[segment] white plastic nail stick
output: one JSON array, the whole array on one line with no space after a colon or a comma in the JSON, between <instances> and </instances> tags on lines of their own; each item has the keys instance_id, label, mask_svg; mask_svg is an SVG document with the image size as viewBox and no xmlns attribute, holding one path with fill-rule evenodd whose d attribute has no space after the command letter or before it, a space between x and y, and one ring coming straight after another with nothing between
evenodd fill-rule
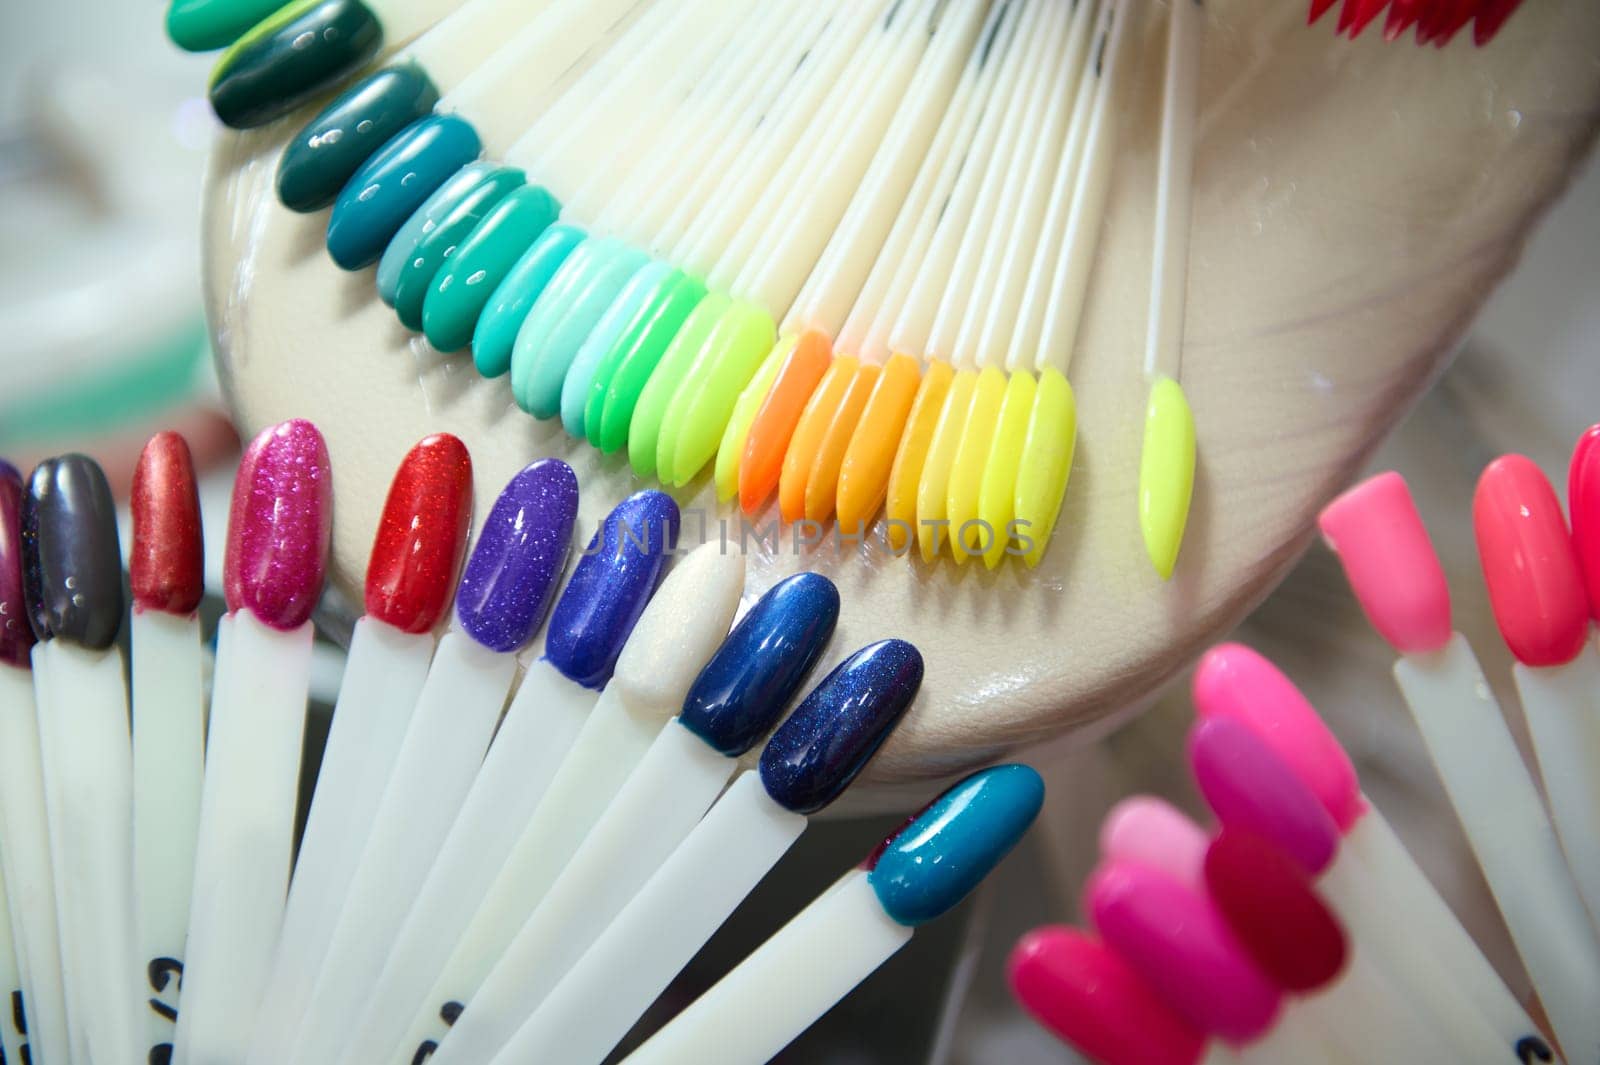
<instances>
[{"instance_id":1,"label":"white plastic nail stick","mask_svg":"<svg viewBox=\"0 0 1600 1065\"><path fill-rule=\"evenodd\" d=\"M1203 12L1198 0L1174 0L1170 7L1158 172L1151 288L1144 369L1147 382L1163 377L1179 379L1187 285L1196 121Z\"/></svg>"},{"instance_id":2,"label":"white plastic nail stick","mask_svg":"<svg viewBox=\"0 0 1600 1065\"><path fill-rule=\"evenodd\" d=\"M0 1046L8 1062L29 1062L33 1060L25 1026L20 956L13 933L14 922L4 879L0 875L0 908L5 909L4 920L0 920L0 995L5 996L0 1007Z\"/></svg>"}]
</instances>

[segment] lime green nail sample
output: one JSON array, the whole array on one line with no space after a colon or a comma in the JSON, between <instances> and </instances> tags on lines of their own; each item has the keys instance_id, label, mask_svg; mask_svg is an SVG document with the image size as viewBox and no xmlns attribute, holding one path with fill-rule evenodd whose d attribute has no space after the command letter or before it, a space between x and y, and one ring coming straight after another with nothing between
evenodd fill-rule
<instances>
[{"instance_id":1,"label":"lime green nail sample","mask_svg":"<svg viewBox=\"0 0 1600 1065\"><path fill-rule=\"evenodd\" d=\"M638 314L661 281L674 271L667 263L651 260L630 277L580 347L561 386L560 412L564 428L574 438L583 438L586 409L593 382L601 364L626 328Z\"/></svg>"},{"instance_id":2,"label":"lime green nail sample","mask_svg":"<svg viewBox=\"0 0 1600 1065\"><path fill-rule=\"evenodd\" d=\"M166 25L169 38L182 49L193 52L211 51L227 47L241 35L282 6L280 0L174 0L167 12Z\"/></svg>"},{"instance_id":3,"label":"lime green nail sample","mask_svg":"<svg viewBox=\"0 0 1600 1065\"><path fill-rule=\"evenodd\" d=\"M496 168L454 204L417 245L401 270L396 289L394 306L400 321L410 330L421 331L423 304L439 271L465 238L491 209L515 189L525 184L526 175L518 168Z\"/></svg>"},{"instance_id":4,"label":"lime green nail sample","mask_svg":"<svg viewBox=\"0 0 1600 1065\"><path fill-rule=\"evenodd\" d=\"M1195 429L1190 407L1179 383L1170 377L1160 376L1152 386L1147 406L1140 468L1139 513L1141 530L1149 558L1163 579L1170 579L1180 550L1192 495L1196 455Z\"/></svg>"},{"instance_id":5,"label":"lime green nail sample","mask_svg":"<svg viewBox=\"0 0 1600 1065\"><path fill-rule=\"evenodd\" d=\"M747 301L737 301L720 320L686 378L663 424L657 451L671 455L670 466L673 486L686 484L714 455L738 398L776 342L776 323L764 309Z\"/></svg>"},{"instance_id":6,"label":"lime green nail sample","mask_svg":"<svg viewBox=\"0 0 1600 1065\"><path fill-rule=\"evenodd\" d=\"M585 243L586 235L583 230L569 224L558 223L547 228L518 260L495 289L476 325L472 341L475 368L485 377L499 377L509 370L515 339L525 319L554 276L573 252Z\"/></svg>"},{"instance_id":7,"label":"lime green nail sample","mask_svg":"<svg viewBox=\"0 0 1600 1065\"><path fill-rule=\"evenodd\" d=\"M1065 376L1053 367L1040 372L1018 464L1013 510L1023 542L1025 562L1031 567L1038 565L1049 543L1063 503L1075 452L1076 418L1075 394Z\"/></svg>"},{"instance_id":8,"label":"lime green nail sample","mask_svg":"<svg viewBox=\"0 0 1600 1065\"><path fill-rule=\"evenodd\" d=\"M543 186L522 186L497 203L461 243L436 276L423 304L423 330L430 343L440 351L454 351L469 346L477 323L503 279L557 217L561 206Z\"/></svg>"},{"instance_id":9,"label":"lime green nail sample","mask_svg":"<svg viewBox=\"0 0 1600 1065\"><path fill-rule=\"evenodd\" d=\"M657 474L659 459L657 447L660 427L684 377L717 324L733 303L726 293L714 292L706 295L689 315L666 349L639 396L628 431L628 451L630 464L638 476L647 477Z\"/></svg>"},{"instance_id":10,"label":"lime green nail sample","mask_svg":"<svg viewBox=\"0 0 1600 1065\"><path fill-rule=\"evenodd\" d=\"M607 454L615 453L627 442L631 421L640 396L669 345L697 305L707 296L705 283L678 270L663 281L660 289L626 330L596 372L585 417L586 434L590 442Z\"/></svg>"}]
</instances>

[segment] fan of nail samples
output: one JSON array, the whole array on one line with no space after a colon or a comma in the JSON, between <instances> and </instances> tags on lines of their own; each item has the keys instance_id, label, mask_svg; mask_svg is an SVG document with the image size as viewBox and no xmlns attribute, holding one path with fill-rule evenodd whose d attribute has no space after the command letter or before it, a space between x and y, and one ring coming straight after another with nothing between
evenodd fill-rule
<instances>
[{"instance_id":1,"label":"fan of nail samples","mask_svg":"<svg viewBox=\"0 0 1600 1065\"><path fill-rule=\"evenodd\" d=\"M709 476L720 496L755 516L775 503L780 519L881 535L895 554L1039 563L1064 500L1076 439L1076 400L1068 381L1110 188L1122 111L1147 13L1144 0L886 0L739 4L726 0L477 0L392 3L410 24L432 23L298 130L279 160L278 195L294 211L330 209L327 249L345 270L376 266L377 295L442 352L467 350L483 377L507 377L517 406L608 453L625 451L634 473L676 488ZM1188 2L1171 6L1152 295L1143 376L1148 393L1138 506L1147 554L1163 578L1175 567L1192 495L1196 428L1179 379L1202 8ZM238 41L219 62L211 96L224 121L247 126L280 115L325 86L339 56L350 70L392 40L398 14L330 0L287 8ZM181 4L185 27L211 6Z\"/></svg>"},{"instance_id":2,"label":"fan of nail samples","mask_svg":"<svg viewBox=\"0 0 1600 1065\"><path fill-rule=\"evenodd\" d=\"M771 586L733 623L746 594L744 558L720 541L680 547L678 506L662 491L642 490L609 512L581 552L572 552L580 486L564 462L539 459L512 476L471 533L473 468L466 447L447 433L421 439L402 459L377 522L363 598L301 835L295 833L317 605L330 545L334 474L321 433L296 419L263 430L244 451L231 502L209 703L202 650L203 541L195 472L182 437L161 433L143 451L132 483L131 685L124 679L122 566L113 494L99 466L81 454L48 459L27 477L0 463L0 985L14 1003L0 1040L8 1060L212 1062L488 1062L550 1057L599 1064L820 811L839 798L911 709L923 676L922 656L904 640L879 640L848 654L806 692L843 606L828 578L801 572ZM959 903L1016 842L1038 812L1043 786L1031 768L1006 765L965 780L883 846L871 870L855 870L639 1052L639 1060L704 1061L708 1040L726 1062L766 1062L931 920ZM817 935L854 939L856 947L820 964L806 953ZM774 1000L780 982L786 1005L752 1012L745 999ZM542 654L523 654L543 628Z\"/></svg>"},{"instance_id":3,"label":"fan of nail samples","mask_svg":"<svg viewBox=\"0 0 1600 1065\"><path fill-rule=\"evenodd\" d=\"M1382 28L1384 40L1393 41L1414 27L1416 43L1444 47L1469 23L1473 24L1473 41L1480 47L1490 43L1523 0L1343 0L1336 22L1337 32L1355 39L1387 9L1388 13ZM1340 0L1311 0L1308 22L1315 23L1331 10Z\"/></svg>"}]
</instances>

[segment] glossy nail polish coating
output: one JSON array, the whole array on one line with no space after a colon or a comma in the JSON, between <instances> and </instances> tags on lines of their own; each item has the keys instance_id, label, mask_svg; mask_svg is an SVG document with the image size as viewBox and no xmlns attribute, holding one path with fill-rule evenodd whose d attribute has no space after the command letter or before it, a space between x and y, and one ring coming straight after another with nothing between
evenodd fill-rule
<instances>
[{"instance_id":1,"label":"glossy nail polish coating","mask_svg":"<svg viewBox=\"0 0 1600 1065\"><path fill-rule=\"evenodd\" d=\"M869 873L869 880L885 912L901 925L916 926L942 915L966 897L1012 849L1034 821L1043 803L1044 785L1038 774L1028 766L1012 763L977 772L941 795L889 841Z\"/></svg>"},{"instance_id":2,"label":"glossy nail polish coating","mask_svg":"<svg viewBox=\"0 0 1600 1065\"><path fill-rule=\"evenodd\" d=\"M543 459L530 464L509 481L484 519L457 592L456 614L464 631L482 646L500 653L515 651L527 642L544 618L553 588L564 568L578 505L578 483L571 468L557 459Z\"/></svg>"},{"instance_id":3,"label":"glossy nail polish coating","mask_svg":"<svg viewBox=\"0 0 1600 1065\"><path fill-rule=\"evenodd\" d=\"M360 0L305 0L288 4L239 39L223 54L213 72L209 93L213 109L223 124L240 129L260 126L287 113L326 90L370 60L381 47L384 32L376 15Z\"/></svg>"},{"instance_id":4,"label":"glossy nail polish coating","mask_svg":"<svg viewBox=\"0 0 1600 1065\"><path fill-rule=\"evenodd\" d=\"M378 261L375 280L378 297L387 305L394 306L400 278L414 252L425 237L436 229L445 216L495 169L493 163L479 159L461 168L444 180L404 222L389 241Z\"/></svg>"},{"instance_id":5,"label":"glossy nail polish coating","mask_svg":"<svg viewBox=\"0 0 1600 1065\"><path fill-rule=\"evenodd\" d=\"M367 614L407 633L426 633L436 625L449 606L470 525L472 500L472 464L464 443L448 433L426 436L407 453L392 481L379 524L366 575L365 604Z\"/></svg>"},{"instance_id":6,"label":"glossy nail polish coating","mask_svg":"<svg viewBox=\"0 0 1600 1065\"><path fill-rule=\"evenodd\" d=\"M152 610L188 616L198 607L204 594L203 541L197 488L191 454L183 437L173 432L161 432L148 442L135 469L131 490L132 542L129 560L130 582L135 610Z\"/></svg>"},{"instance_id":7,"label":"glossy nail polish coating","mask_svg":"<svg viewBox=\"0 0 1600 1065\"><path fill-rule=\"evenodd\" d=\"M224 596L230 613L248 608L264 625L291 632L308 621L322 590L331 535L332 479L328 453L322 435L311 422L296 418L262 430L246 449L235 481L224 560Z\"/></svg>"},{"instance_id":8,"label":"glossy nail polish coating","mask_svg":"<svg viewBox=\"0 0 1600 1065\"><path fill-rule=\"evenodd\" d=\"M1511 652L1527 666L1564 665L1580 652L1588 635L1589 607L1581 573L1559 502L1547 479L1532 461L1520 455L1506 455L1492 462L1481 476L1473 500L1473 520L1478 549L1496 622Z\"/></svg>"},{"instance_id":9,"label":"glossy nail polish coating","mask_svg":"<svg viewBox=\"0 0 1600 1065\"><path fill-rule=\"evenodd\" d=\"M1058 926L1036 929L1020 939L1007 961L1008 978L1015 997L1036 1020L1090 1059L1103 1065L1194 1065L1201 1060L1204 1038L1173 1012L1127 963L1091 934L1075 928Z\"/></svg>"},{"instance_id":10,"label":"glossy nail polish coating","mask_svg":"<svg viewBox=\"0 0 1600 1065\"><path fill-rule=\"evenodd\" d=\"M833 582L818 573L799 573L777 583L750 608L703 668L687 695L678 721L723 754L734 757L750 749L776 721L808 675L835 628L839 609L839 594Z\"/></svg>"},{"instance_id":11,"label":"glossy nail polish coating","mask_svg":"<svg viewBox=\"0 0 1600 1065\"><path fill-rule=\"evenodd\" d=\"M1201 793L1222 824L1268 838L1312 876L1321 872L1332 862L1338 846L1338 829L1328 813L1293 772L1274 752L1243 723L1223 717L1200 720L1191 732L1188 743L1190 764Z\"/></svg>"},{"instance_id":12,"label":"glossy nail polish coating","mask_svg":"<svg viewBox=\"0 0 1600 1065\"><path fill-rule=\"evenodd\" d=\"M224 48L280 7L280 0L174 0L167 12L166 25L168 36L179 47L192 52L210 51Z\"/></svg>"},{"instance_id":13,"label":"glossy nail polish coating","mask_svg":"<svg viewBox=\"0 0 1600 1065\"><path fill-rule=\"evenodd\" d=\"M477 322L472 339L474 365L481 376L493 378L506 374L510 369L516 338L529 314L549 283L568 258L587 239L584 231L568 224L554 224L544 231L520 257L495 289Z\"/></svg>"},{"instance_id":14,"label":"glossy nail polish coating","mask_svg":"<svg viewBox=\"0 0 1600 1065\"><path fill-rule=\"evenodd\" d=\"M123 609L122 568L114 501L103 471L92 459L76 453L41 462L29 477L21 518L24 590L33 631L38 640L65 639L96 651L112 646L120 629Z\"/></svg>"},{"instance_id":15,"label":"glossy nail polish coating","mask_svg":"<svg viewBox=\"0 0 1600 1065\"><path fill-rule=\"evenodd\" d=\"M793 811L808 815L828 805L848 786L875 753L914 700L923 676L923 660L914 646L902 640L889 639L863 647L842 662L812 690L766 744L758 767L763 784L771 799Z\"/></svg>"},{"instance_id":16,"label":"glossy nail polish coating","mask_svg":"<svg viewBox=\"0 0 1600 1065\"><path fill-rule=\"evenodd\" d=\"M358 168L387 141L411 123L431 113L440 95L424 71L414 63L401 63L369 75L332 102L293 137L283 151L277 173L277 191L282 204L297 212L310 212L329 206Z\"/></svg>"},{"instance_id":17,"label":"glossy nail polish coating","mask_svg":"<svg viewBox=\"0 0 1600 1065\"><path fill-rule=\"evenodd\" d=\"M522 186L495 205L461 243L436 276L423 304L422 328L432 346L445 352L463 349L471 343L475 327L496 290L519 259L558 217L561 204L542 186Z\"/></svg>"},{"instance_id":18,"label":"glossy nail polish coating","mask_svg":"<svg viewBox=\"0 0 1600 1065\"><path fill-rule=\"evenodd\" d=\"M30 622L24 589L22 531L22 516L24 488L20 473L8 463L0 461L0 661L16 667L29 668L31 648L35 638Z\"/></svg>"},{"instance_id":19,"label":"glossy nail polish coating","mask_svg":"<svg viewBox=\"0 0 1600 1065\"><path fill-rule=\"evenodd\" d=\"M585 687L600 688L609 679L622 648L655 589L678 537L680 514L676 502L664 493L649 489L632 495L612 510L588 544L552 614L545 650L546 659L568 678Z\"/></svg>"},{"instance_id":20,"label":"glossy nail polish coating","mask_svg":"<svg viewBox=\"0 0 1600 1065\"><path fill-rule=\"evenodd\" d=\"M1250 957L1281 989L1302 995L1327 985L1341 973L1346 959L1346 938L1338 921L1313 891L1304 871L1266 839L1227 828L1210 844L1205 861L1205 880L1210 895Z\"/></svg>"},{"instance_id":21,"label":"glossy nail polish coating","mask_svg":"<svg viewBox=\"0 0 1600 1065\"><path fill-rule=\"evenodd\" d=\"M492 171L445 213L435 228L424 236L411 253L397 280L394 306L401 323L411 330L421 332L424 300L433 287L434 279L465 238L491 209L515 189L525 184L525 174L519 169L501 167Z\"/></svg>"},{"instance_id":22,"label":"glossy nail polish coating","mask_svg":"<svg viewBox=\"0 0 1600 1065\"><path fill-rule=\"evenodd\" d=\"M352 177L336 198L326 234L329 253L339 266L350 271L375 263L401 226L442 182L478 156L482 146L472 125L456 116L432 116L413 122L379 149Z\"/></svg>"},{"instance_id":23,"label":"glossy nail polish coating","mask_svg":"<svg viewBox=\"0 0 1600 1065\"><path fill-rule=\"evenodd\" d=\"M1587 429L1577 443L1570 465L1568 498L1573 548L1583 573L1591 618L1600 619L1600 424Z\"/></svg>"}]
</instances>

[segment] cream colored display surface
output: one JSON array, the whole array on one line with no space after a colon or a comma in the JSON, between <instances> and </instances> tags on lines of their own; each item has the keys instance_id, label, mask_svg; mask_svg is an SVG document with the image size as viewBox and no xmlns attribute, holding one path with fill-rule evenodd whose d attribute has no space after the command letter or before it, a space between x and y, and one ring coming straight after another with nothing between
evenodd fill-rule
<instances>
[{"instance_id":1,"label":"cream colored display surface","mask_svg":"<svg viewBox=\"0 0 1600 1065\"><path fill-rule=\"evenodd\" d=\"M861 643L894 634L917 643L929 663L921 700L869 770L869 799L888 805L972 766L1087 732L1081 727L1138 704L1262 598L1309 541L1315 515L1439 371L1490 288L1516 261L1524 236L1590 144L1600 112L1600 6L1589 0L1540 0L1525 5L1487 49L1473 48L1466 30L1447 49L1334 38L1331 19L1307 28L1300 0L1217 0L1207 8L1183 373L1200 440L1193 510L1173 581L1161 583L1141 548L1136 492L1145 385L1142 376L1165 11L1146 21L1136 88L1122 110L1122 145L1072 378L1080 409L1077 452L1056 537L1036 571L1010 559L998 569L891 557L883 542L795 548L788 528L778 549L752 539L748 599L796 569L817 569L839 582L845 607L824 668ZM573 464L583 489L579 535L586 539L612 504L640 487L622 455L606 456L516 409L506 379L479 379L467 354L442 355L402 328L375 294L373 272L341 273L322 247L326 214L294 216L272 194L277 154L304 114L259 132L223 134L212 156L204 213L207 301L225 388L244 435L291 415L313 419L326 435L336 479L333 579L355 602L390 474L416 438L449 430L471 447L480 515L515 470L536 457L555 455ZM679 496L689 545L726 518L737 545L738 511L717 505L707 471ZM776 522L775 500L758 523Z\"/></svg>"}]
</instances>

